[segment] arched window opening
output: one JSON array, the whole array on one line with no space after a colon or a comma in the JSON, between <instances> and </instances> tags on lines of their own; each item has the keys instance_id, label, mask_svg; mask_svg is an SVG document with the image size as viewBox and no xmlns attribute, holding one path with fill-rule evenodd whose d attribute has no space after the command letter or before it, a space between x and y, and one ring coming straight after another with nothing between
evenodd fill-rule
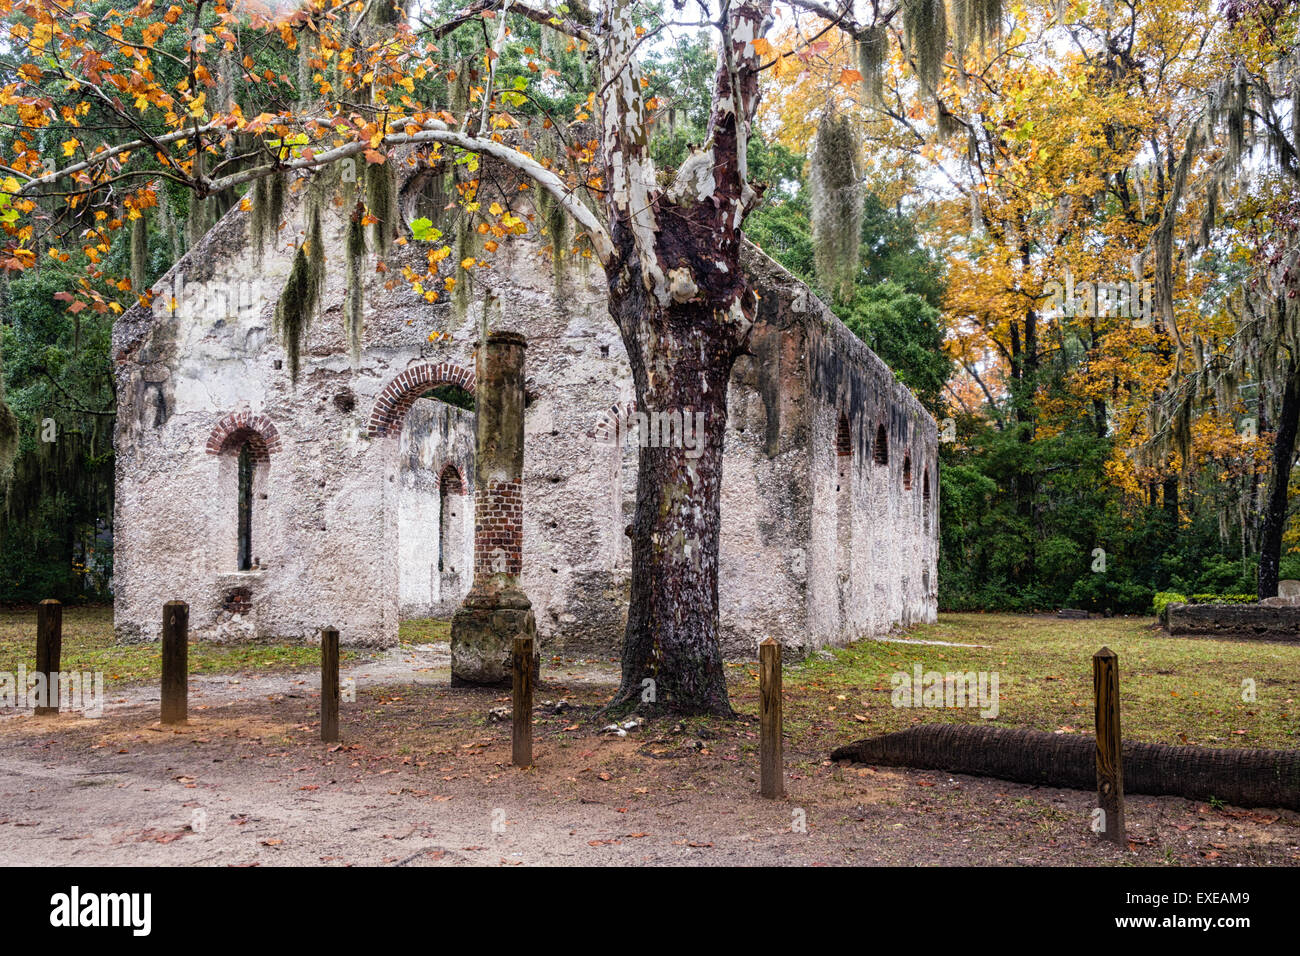
<instances>
[{"instance_id":1,"label":"arched window opening","mask_svg":"<svg viewBox=\"0 0 1300 956\"><path fill-rule=\"evenodd\" d=\"M838 423L836 442L836 454L840 457L851 457L852 453L852 445L851 434L848 420L845 414L841 412Z\"/></svg>"},{"instance_id":2,"label":"arched window opening","mask_svg":"<svg viewBox=\"0 0 1300 956\"><path fill-rule=\"evenodd\" d=\"M905 454L903 465L903 484L904 490L912 491L912 466L910 454Z\"/></svg>"},{"instance_id":3,"label":"arched window opening","mask_svg":"<svg viewBox=\"0 0 1300 956\"><path fill-rule=\"evenodd\" d=\"M272 456L283 450L276 426L265 416L247 411L229 413L215 425L208 438L205 451L216 459L217 467L213 500L218 503L219 523L212 529L215 552L219 555L223 571L230 571L232 558L237 571L263 570L276 560L276 551L267 519L268 473Z\"/></svg>"},{"instance_id":4,"label":"arched window opening","mask_svg":"<svg viewBox=\"0 0 1300 956\"><path fill-rule=\"evenodd\" d=\"M928 467L923 473L922 494L924 532L928 533L930 529L931 495Z\"/></svg>"},{"instance_id":5,"label":"arched window opening","mask_svg":"<svg viewBox=\"0 0 1300 956\"><path fill-rule=\"evenodd\" d=\"M838 420L836 439L836 476L837 482L836 491L847 490L850 479L850 466L852 459L852 439L848 420L845 414L841 413Z\"/></svg>"},{"instance_id":6,"label":"arched window opening","mask_svg":"<svg viewBox=\"0 0 1300 956\"><path fill-rule=\"evenodd\" d=\"M888 436L885 426L882 422L877 429L873 457L874 463L882 465L888 464Z\"/></svg>"},{"instance_id":7,"label":"arched window opening","mask_svg":"<svg viewBox=\"0 0 1300 956\"><path fill-rule=\"evenodd\" d=\"M252 529L254 466L254 457L251 442L245 441L238 454L238 571L252 570Z\"/></svg>"}]
</instances>

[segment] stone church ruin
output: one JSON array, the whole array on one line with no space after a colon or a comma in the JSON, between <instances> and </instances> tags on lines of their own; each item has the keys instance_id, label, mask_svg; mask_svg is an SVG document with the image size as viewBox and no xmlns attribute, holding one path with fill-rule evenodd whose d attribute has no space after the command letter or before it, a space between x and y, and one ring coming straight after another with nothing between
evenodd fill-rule
<instances>
[{"instance_id":1,"label":"stone church ruin","mask_svg":"<svg viewBox=\"0 0 1300 956\"><path fill-rule=\"evenodd\" d=\"M300 179L285 190L283 227L259 244L251 213L235 207L156 284L152 304L135 306L118 319L112 337L117 379L115 628L120 641L159 639L161 604L174 598L190 603L190 632L200 640L313 639L323 625L338 626L345 644L395 645L400 619L473 614L484 575L503 574L529 605L511 612L534 627L544 653L613 655L621 643L627 614L637 453L642 442L703 440L693 415L636 410L627 355L606 307L605 274L579 254L552 255L554 220L526 204L527 193L500 186L499 198L527 227L467 273L457 267L460 285L431 303L400 276L404 263L423 265L429 245L410 236L358 272L347 268L348 205L325 203L318 234L327 254L319 306L289 352L276 306L312 225ZM803 285L752 246L746 263L761 304L747 355L737 361L728 392L719 591L723 653L747 657L768 636L796 655L937 616L937 428L933 419L881 361ZM499 449L476 461L476 425L495 398L479 383L495 341L521 363L521 468L511 476ZM417 174L399 190L405 220L419 207ZM365 284L359 324L350 318L349 277ZM516 413L491 406L494 423Z\"/></svg>"}]
</instances>

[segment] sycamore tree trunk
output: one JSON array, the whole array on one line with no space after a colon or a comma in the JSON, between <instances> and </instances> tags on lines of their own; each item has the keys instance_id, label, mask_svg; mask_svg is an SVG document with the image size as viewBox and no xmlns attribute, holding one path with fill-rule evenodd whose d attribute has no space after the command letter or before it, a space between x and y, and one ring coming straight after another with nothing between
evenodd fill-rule
<instances>
[{"instance_id":1,"label":"sycamore tree trunk","mask_svg":"<svg viewBox=\"0 0 1300 956\"><path fill-rule=\"evenodd\" d=\"M608 184L606 195L611 252L602 259L609 286L609 309L625 344L633 374L640 423L650 423L652 433L640 446L636 510L632 531L632 588L619 691L610 708L731 715L719 644L718 568L721 518L720 509L727 385L735 359L746 347L758 303L741 270L741 224L758 199L747 175L747 144L758 95L759 58L751 41L768 27L771 1L733 3L725 16L706 141L684 161L668 187L659 182L648 146L650 130L635 54L638 38L632 7L626 0L604 0L601 63L603 148Z\"/></svg>"},{"instance_id":2,"label":"sycamore tree trunk","mask_svg":"<svg viewBox=\"0 0 1300 956\"><path fill-rule=\"evenodd\" d=\"M1273 461L1267 498L1260 519L1260 555L1257 582L1257 595L1259 599L1275 596L1278 590L1279 570L1283 534L1287 520L1289 481L1296 449L1297 429L1300 424L1300 367L1294 358L1287 362L1286 380L1274 440Z\"/></svg>"},{"instance_id":3,"label":"sycamore tree trunk","mask_svg":"<svg viewBox=\"0 0 1300 956\"><path fill-rule=\"evenodd\" d=\"M636 507L632 531L632 591L622 659L622 682L613 706L627 705L651 712L664 709L690 713L731 714L718 638L719 617L718 592L721 490L728 378L740 343L733 327L713 316L707 306L689 303L662 309L633 293L610 300L627 344L641 424L649 427L648 439L639 449Z\"/></svg>"}]
</instances>

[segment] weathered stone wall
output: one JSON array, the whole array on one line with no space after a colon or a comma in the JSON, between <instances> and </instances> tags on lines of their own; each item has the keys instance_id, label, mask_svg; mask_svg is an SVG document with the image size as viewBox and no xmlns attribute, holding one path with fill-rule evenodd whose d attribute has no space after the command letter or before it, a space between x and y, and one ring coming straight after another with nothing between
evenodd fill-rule
<instances>
[{"instance_id":1,"label":"weathered stone wall","mask_svg":"<svg viewBox=\"0 0 1300 956\"><path fill-rule=\"evenodd\" d=\"M463 593L469 581L435 577L439 536L431 534L439 478L451 463L474 485L467 415L418 398L441 381L473 389L474 347L480 327L521 332L527 338L522 581L548 652L616 652L626 619L636 447L602 436L600 425L634 400L627 358L605 306L604 275L587 260L569 257L555 269L534 234L503 243L488 269L476 270L470 294L428 303L396 275L404 257L424 268L419 243L395 250L384 275L368 270L364 329L359 357L351 354L343 323L342 218L326 217L328 277L322 310L305 335L299 380L292 384L273 322L274 306L301 234L298 203L290 202L287 226L259 260L247 242L247 215L234 209L159 285L182 292L173 311L167 294L119 319L114 337L119 389L115 613L121 639L156 639L164 600L188 600L193 631L202 638L311 638L324 623L338 624L346 643L389 644L404 613L449 612L449 595ZM754 249L748 265L763 298L749 354L738 361L729 391L720 584L722 634L727 654L750 655L757 640L774 636L795 653L935 616L936 424L879 360L794 279ZM255 479L254 544L261 570L235 571L236 450L207 453L222 420L245 414L276 430ZM876 428L889 435L888 463L873 465ZM836 452L843 414L853 446L846 462ZM233 614L228 594L246 588L250 608ZM473 531L467 522L454 548L465 562ZM931 488L928 529L923 514L923 475ZM912 490L903 490L904 457L911 459Z\"/></svg>"},{"instance_id":2,"label":"weathered stone wall","mask_svg":"<svg viewBox=\"0 0 1300 956\"><path fill-rule=\"evenodd\" d=\"M1174 636L1206 636L1252 638L1283 641L1300 642L1300 606L1263 606L1259 604L1174 604L1167 607L1168 633Z\"/></svg>"}]
</instances>

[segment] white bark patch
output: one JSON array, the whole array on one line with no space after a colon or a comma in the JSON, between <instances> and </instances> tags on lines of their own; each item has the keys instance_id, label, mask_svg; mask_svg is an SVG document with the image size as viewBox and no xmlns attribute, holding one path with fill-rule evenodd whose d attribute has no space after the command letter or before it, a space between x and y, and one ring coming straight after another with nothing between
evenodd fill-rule
<instances>
[{"instance_id":1,"label":"white bark patch","mask_svg":"<svg viewBox=\"0 0 1300 956\"><path fill-rule=\"evenodd\" d=\"M680 168L668 193L668 198L675 203L686 205L704 201L713 197L717 188L716 179L714 175L715 155L712 147L694 153L685 160Z\"/></svg>"}]
</instances>

